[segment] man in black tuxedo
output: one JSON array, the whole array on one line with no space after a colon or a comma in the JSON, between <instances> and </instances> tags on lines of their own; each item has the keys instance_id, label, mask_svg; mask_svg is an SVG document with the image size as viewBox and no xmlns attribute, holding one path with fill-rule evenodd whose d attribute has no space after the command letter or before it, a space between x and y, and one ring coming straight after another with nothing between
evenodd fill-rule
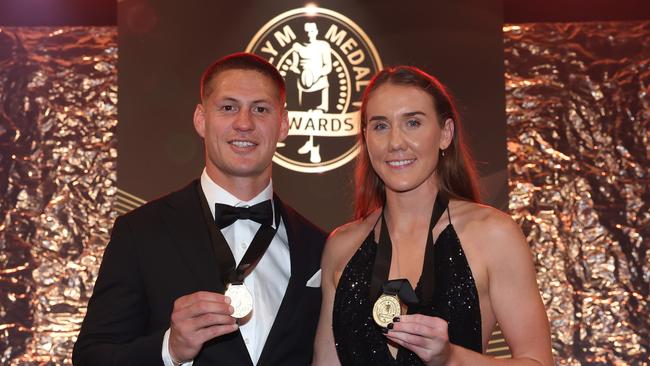
<instances>
[{"instance_id":1,"label":"man in black tuxedo","mask_svg":"<svg viewBox=\"0 0 650 366\"><path fill-rule=\"evenodd\" d=\"M200 178L183 189L151 202L117 219L73 354L73 364L82 365L308 365L311 359L313 340L320 307L320 258L326 235L273 195L271 176L272 159L277 142L284 139L288 132L288 117L285 108L285 86L282 77L272 65L256 55L240 53L220 59L207 69L201 80L201 101L194 112L194 125L205 144L206 166Z\"/></svg>"}]
</instances>

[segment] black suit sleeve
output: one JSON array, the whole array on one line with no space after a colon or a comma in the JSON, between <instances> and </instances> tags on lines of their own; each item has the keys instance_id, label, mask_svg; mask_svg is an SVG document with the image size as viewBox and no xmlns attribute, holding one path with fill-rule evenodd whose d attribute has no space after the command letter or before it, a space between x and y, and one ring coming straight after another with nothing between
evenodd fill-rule
<instances>
[{"instance_id":1,"label":"black suit sleeve","mask_svg":"<svg viewBox=\"0 0 650 366\"><path fill-rule=\"evenodd\" d=\"M138 253L127 218L121 217L116 220L110 242L106 248L95 286L81 330L73 351L73 364L78 366L127 365L163 365L161 354L162 342L165 330L147 332L149 313L145 289L139 267Z\"/></svg>"}]
</instances>

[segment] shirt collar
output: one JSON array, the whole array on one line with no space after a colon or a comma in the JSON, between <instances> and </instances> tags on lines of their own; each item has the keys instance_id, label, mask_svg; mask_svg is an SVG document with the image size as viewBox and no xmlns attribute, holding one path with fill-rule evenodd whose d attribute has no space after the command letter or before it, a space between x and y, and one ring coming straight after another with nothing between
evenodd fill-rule
<instances>
[{"instance_id":1,"label":"shirt collar","mask_svg":"<svg viewBox=\"0 0 650 366\"><path fill-rule=\"evenodd\" d=\"M215 203L225 204L237 207L250 206L273 198L273 193L272 180L270 180L268 186L255 196L255 197L248 201L244 201L239 199L213 181L208 175L205 167L200 178L200 183L212 215L214 218Z\"/></svg>"}]
</instances>

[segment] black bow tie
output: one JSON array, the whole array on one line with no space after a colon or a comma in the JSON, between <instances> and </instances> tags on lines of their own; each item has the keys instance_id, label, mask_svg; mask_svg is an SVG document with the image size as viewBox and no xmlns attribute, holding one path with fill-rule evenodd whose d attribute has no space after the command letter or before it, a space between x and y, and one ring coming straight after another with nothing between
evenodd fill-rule
<instances>
[{"instance_id":1,"label":"black bow tie","mask_svg":"<svg viewBox=\"0 0 650 366\"><path fill-rule=\"evenodd\" d=\"M239 220L252 220L264 225L272 226L273 222L273 210L271 200L267 200L249 207L236 207L228 205L216 203L215 206L215 221L221 230Z\"/></svg>"}]
</instances>

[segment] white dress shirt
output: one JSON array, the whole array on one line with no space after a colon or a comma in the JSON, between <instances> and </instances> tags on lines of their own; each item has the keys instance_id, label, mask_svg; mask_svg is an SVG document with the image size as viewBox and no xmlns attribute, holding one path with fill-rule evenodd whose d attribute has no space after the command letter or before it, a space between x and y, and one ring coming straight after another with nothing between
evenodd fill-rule
<instances>
[{"instance_id":1,"label":"white dress shirt","mask_svg":"<svg viewBox=\"0 0 650 366\"><path fill-rule=\"evenodd\" d=\"M256 365L276 316L286 290L290 276L290 256L286 228L282 220L278 229L268 248L256 266L244 279L244 283L251 293L253 300L253 312L247 321L239 324L239 328L252 361ZM219 203L239 207L251 206L266 200L273 199L272 181L266 188L250 201L241 201L211 180L204 168L200 180L200 184L205 195L213 217L214 213L215 203ZM251 220L238 220L231 225L221 230L235 259L237 265L239 264L261 224ZM162 348L162 357L166 366L173 366L169 350L169 328L164 336ZM191 360L182 365L193 365ZM274 206L274 213L279 208Z\"/></svg>"}]
</instances>

